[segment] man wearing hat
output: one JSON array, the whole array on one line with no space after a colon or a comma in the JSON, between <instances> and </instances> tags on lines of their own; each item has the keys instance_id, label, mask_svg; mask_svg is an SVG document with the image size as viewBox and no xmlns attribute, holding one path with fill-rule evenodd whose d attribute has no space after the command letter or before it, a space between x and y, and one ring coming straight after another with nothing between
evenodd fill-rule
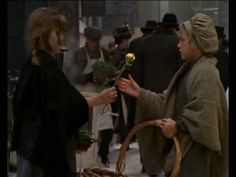
<instances>
[{"instance_id":1,"label":"man wearing hat","mask_svg":"<svg viewBox=\"0 0 236 177\"><path fill-rule=\"evenodd\" d=\"M86 39L85 46L81 47L74 53L73 62L71 65L70 73L70 77L71 81L80 91L96 93L99 92L101 88L97 85L95 76L94 75L93 65L99 61L109 62L110 58L109 54L107 50L100 46L100 42L102 35L102 31L98 28L93 26L89 26L84 29L84 35ZM108 157L109 151L109 145L112 139L113 133L113 121L111 115L101 113L99 116L98 128L100 135L101 141L99 145L98 155L101 157L101 162L105 167L109 167L109 161ZM92 126L92 110L90 110L90 117L88 125L87 125L90 130ZM111 112L111 107L109 104L106 108L106 112ZM104 111L104 105L98 108Z\"/></svg>"},{"instance_id":2,"label":"man wearing hat","mask_svg":"<svg viewBox=\"0 0 236 177\"><path fill-rule=\"evenodd\" d=\"M136 59L134 63L130 69L130 72L137 82L140 84L140 82L141 76L138 76L142 73L140 70L142 66L142 64L139 59L140 54L139 53L141 49L141 44L144 38L151 34L157 29L158 25L156 21L154 20L147 20L145 24L145 26L141 27L140 30L143 34L141 37L136 38L130 42L129 49L129 51L135 55L136 57ZM128 121L130 121L129 129L131 129L132 128L134 124L135 104L135 100L131 99L130 101L129 99L128 114Z\"/></svg>"},{"instance_id":3,"label":"man wearing hat","mask_svg":"<svg viewBox=\"0 0 236 177\"><path fill-rule=\"evenodd\" d=\"M147 20L144 27L141 27L140 29L144 36L145 35L152 33L155 29L156 29L158 25L156 21L154 20Z\"/></svg>"},{"instance_id":4,"label":"man wearing hat","mask_svg":"<svg viewBox=\"0 0 236 177\"><path fill-rule=\"evenodd\" d=\"M148 36L152 34L157 28L158 27L158 23L154 20L147 20L145 24L145 26L141 27L140 30L143 34L141 37L136 38L130 42L129 49L130 52L134 53L134 54L136 57L136 59L134 63L130 69L130 72L133 77L137 82L139 84L141 84L140 79L141 81L142 76L142 72L141 70L143 66L141 65L143 64L139 58L140 56L141 44L143 40L144 39ZM133 128L135 120L135 115L136 99L132 97L129 97L127 102L128 112L128 119L127 117L128 122L127 126L129 131ZM144 167L142 167L142 172L145 172ZM140 158L141 162L142 164L142 160ZM133 141L135 140L134 138Z\"/></svg>"},{"instance_id":5,"label":"man wearing hat","mask_svg":"<svg viewBox=\"0 0 236 177\"><path fill-rule=\"evenodd\" d=\"M128 26L124 26L126 27L119 27L115 29L114 29L112 34L114 39L115 45L116 46L114 50L110 52L111 57L111 61L114 66L119 68L124 62L125 56L125 55L128 51L129 45L129 40L132 36L132 35Z\"/></svg>"},{"instance_id":6,"label":"man wearing hat","mask_svg":"<svg viewBox=\"0 0 236 177\"><path fill-rule=\"evenodd\" d=\"M219 49L216 55L215 55L217 59L217 63L216 66L219 71L220 77L225 90L226 91L229 85L229 57L227 52L225 51L228 47L228 41L224 38L226 37L224 33L224 27L220 26L215 26L218 37L219 43Z\"/></svg>"},{"instance_id":7,"label":"man wearing hat","mask_svg":"<svg viewBox=\"0 0 236 177\"><path fill-rule=\"evenodd\" d=\"M214 24L210 17L202 13L198 13L190 19L184 22L180 27L180 38L178 46L182 59L184 62L172 78L168 87L163 93L157 94L139 87L131 77L127 80L122 78L118 84L120 90L137 98L137 115L140 121L144 121L150 119L158 119L161 131L165 137L164 142L160 145L167 155L165 161L165 167L166 177L170 177L172 171L175 166L176 148L171 139L175 135L180 142L181 158L180 169L176 176L181 177L228 177L228 112L225 94L217 69L215 65L217 61L214 55L218 49L218 39ZM151 144L148 151L157 151L157 149L151 149ZM153 143L157 140L152 139Z\"/></svg>"},{"instance_id":8,"label":"man wearing hat","mask_svg":"<svg viewBox=\"0 0 236 177\"><path fill-rule=\"evenodd\" d=\"M107 50L100 46L100 42L102 35L102 34L101 30L96 27L92 26L89 26L84 29L84 35L86 39L86 41L85 46L82 47L77 50L74 54L73 62L71 66L70 77L72 83L79 85L79 89L82 91L90 92L94 92L97 90L97 86L95 84L94 86L93 70L92 65L98 61L104 61L109 62L110 57Z\"/></svg>"},{"instance_id":9,"label":"man wearing hat","mask_svg":"<svg viewBox=\"0 0 236 177\"><path fill-rule=\"evenodd\" d=\"M147 37L148 35L152 33L157 29L158 25L156 21L154 20L147 20L145 24L145 26L141 27L140 30L143 34L142 36L135 39L131 41L129 47L129 51L134 53L136 57L137 55L138 57L138 53L140 49L140 44L143 38ZM138 61L135 61L135 65L136 63Z\"/></svg>"},{"instance_id":10,"label":"man wearing hat","mask_svg":"<svg viewBox=\"0 0 236 177\"><path fill-rule=\"evenodd\" d=\"M166 13L164 16L160 25L165 28L171 28L177 30L179 29L179 26L177 22L177 18L175 14L173 13Z\"/></svg>"},{"instance_id":11,"label":"man wearing hat","mask_svg":"<svg viewBox=\"0 0 236 177\"><path fill-rule=\"evenodd\" d=\"M176 16L173 14L165 14L163 18L160 26L150 35L144 38L140 47L140 51L137 57L138 62L139 60L140 66L137 73L139 73L138 78L138 82L143 88L148 89L157 93L161 93L167 88L170 81L173 76L182 62L180 56L177 46L178 40L179 40L176 34L176 29L178 25ZM140 151L140 155L144 169L148 175L153 177L162 175L164 159L164 157L161 153L161 147L160 145L163 141L163 136L160 131L152 127L148 127L138 133L137 135ZM136 118L135 123L141 122Z\"/></svg>"}]
</instances>

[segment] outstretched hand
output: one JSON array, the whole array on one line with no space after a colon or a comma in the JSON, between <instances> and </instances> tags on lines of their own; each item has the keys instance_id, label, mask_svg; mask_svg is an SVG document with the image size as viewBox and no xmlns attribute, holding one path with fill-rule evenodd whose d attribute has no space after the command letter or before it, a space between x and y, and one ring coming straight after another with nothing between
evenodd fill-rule
<instances>
[{"instance_id":1,"label":"outstretched hand","mask_svg":"<svg viewBox=\"0 0 236 177\"><path fill-rule=\"evenodd\" d=\"M116 88L115 87L111 87L111 88L104 89L99 95L101 99L101 104L108 104L116 100L117 94Z\"/></svg>"},{"instance_id":2,"label":"outstretched hand","mask_svg":"<svg viewBox=\"0 0 236 177\"><path fill-rule=\"evenodd\" d=\"M116 99L117 95L117 91L115 87L111 87L111 88L104 89L102 92L94 96L86 97L85 98L88 104L89 108L92 108L94 106L99 105L112 103Z\"/></svg>"},{"instance_id":3,"label":"outstretched hand","mask_svg":"<svg viewBox=\"0 0 236 177\"><path fill-rule=\"evenodd\" d=\"M121 78L118 82L118 86L119 90L120 90L125 93L131 96L138 98L140 94L141 90L139 86L133 79L129 73L129 79Z\"/></svg>"}]
</instances>

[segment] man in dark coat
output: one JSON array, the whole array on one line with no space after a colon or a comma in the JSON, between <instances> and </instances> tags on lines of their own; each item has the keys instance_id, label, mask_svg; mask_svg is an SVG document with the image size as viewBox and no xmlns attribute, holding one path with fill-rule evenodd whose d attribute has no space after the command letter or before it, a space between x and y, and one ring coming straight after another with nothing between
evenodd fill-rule
<instances>
[{"instance_id":1,"label":"man in dark coat","mask_svg":"<svg viewBox=\"0 0 236 177\"><path fill-rule=\"evenodd\" d=\"M145 26L140 28L140 29L143 34L141 37L136 38L130 42L129 49L130 52L134 53L136 59L130 70L130 72L137 82L138 84L142 84L141 83L140 79L141 80L143 72L142 69L142 63L139 58L140 58L140 53L143 39L150 35L151 34L157 29L158 25L156 21L154 20L148 20L145 25Z\"/></svg>"},{"instance_id":2,"label":"man in dark coat","mask_svg":"<svg viewBox=\"0 0 236 177\"><path fill-rule=\"evenodd\" d=\"M143 77L141 82L145 88L152 90L156 92L161 92L166 89L172 76L175 73L181 62L180 56L177 48L178 38L176 34L176 29L178 28L177 19L174 14L166 14L163 18L162 22L159 28L151 35L144 39L141 47L140 58L142 60L144 69L143 73ZM157 80L159 82L153 82L153 79ZM173 16L175 17L175 19L169 18Z\"/></svg>"},{"instance_id":3,"label":"man in dark coat","mask_svg":"<svg viewBox=\"0 0 236 177\"><path fill-rule=\"evenodd\" d=\"M140 53L143 40L150 35L157 29L158 25L158 23L154 20L147 20L146 25L140 28L140 29L143 34L141 37L136 38L130 42L129 49L130 52L134 54L136 58L135 61L130 69L130 73L140 86L143 86L141 82L141 81L143 74L143 65L142 60L138 59L140 58ZM136 99L132 97L128 97L127 105L128 109L128 115L127 119L128 125L128 131L129 131L133 128L135 120L136 103ZM145 172L144 167L142 167L142 172ZM136 139L134 138L132 141L133 141ZM142 159L141 162L142 164Z\"/></svg>"},{"instance_id":4,"label":"man in dark coat","mask_svg":"<svg viewBox=\"0 0 236 177\"><path fill-rule=\"evenodd\" d=\"M140 56L138 56L138 60L140 60L142 68L141 71L140 84L146 89L152 90L157 93L164 91L167 87L171 79L175 73L182 62L179 53L177 46L178 38L176 34L176 30L178 30L178 25L176 16L173 14L165 14L159 28L149 36L144 39L143 40L140 53ZM159 143L160 145L162 142L163 136L158 128L152 127L146 127L140 131L137 135L140 149L140 154L146 173L151 176L155 176L162 172L163 167L164 157L160 154L162 154ZM147 152L150 147L158 149L153 153L152 157L149 156ZM145 137L151 137L153 136L158 137L154 142L152 138L148 139ZM160 136L156 136L157 133Z\"/></svg>"},{"instance_id":5,"label":"man in dark coat","mask_svg":"<svg viewBox=\"0 0 236 177\"><path fill-rule=\"evenodd\" d=\"M229 57L227 52L225 51L228 47L228 41L224 38L226 37L224 33L224 27L219 26L215 26L216 28L217 33L219 42L219 49L216 55L217 61L217 62L216 66L219 71L221 81L224 87L225 91L226 91L229 85Z\"/></svg>"}]
</instances>

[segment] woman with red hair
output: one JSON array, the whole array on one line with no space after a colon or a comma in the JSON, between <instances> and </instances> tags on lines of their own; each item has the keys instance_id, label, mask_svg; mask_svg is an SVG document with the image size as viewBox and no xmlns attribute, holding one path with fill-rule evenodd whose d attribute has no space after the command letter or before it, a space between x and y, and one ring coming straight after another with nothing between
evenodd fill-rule
<instances>
[{"instance_id":1,"label":"woman with red hair","mask_svg":"<svg viewBox=\"0 0 236 177\"><path fill-rule=\"evenodd\" d=\"M117 94L115 88L110 88L103 91L95 96L85 98L72 86L63 73L58 65L56 56L60 50L60 46L64 38L63 34L66 27L66 22L65 18L52 9L43 7L34 10L29 19L28 35L31 48L31 53L26 63L22 69L13 99L13 107L14 119L12 143L12 150L16 150L18 163L17 176L20 177L76 177L75 147L74 142L78 128L88 121L88 109L93 106L101 104L106 104L110 103L115 99Z\"/></svg>"}]
</instances>

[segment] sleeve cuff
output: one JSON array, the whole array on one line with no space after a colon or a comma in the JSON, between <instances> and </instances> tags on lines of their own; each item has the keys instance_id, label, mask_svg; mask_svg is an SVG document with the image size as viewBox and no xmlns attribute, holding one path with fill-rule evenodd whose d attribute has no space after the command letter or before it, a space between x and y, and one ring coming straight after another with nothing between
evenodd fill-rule
<instances>
[{"instance_id":1,"label":"sleeve cuff","mask_svg":"<svg viewBox=\"0 0 236 177\"><path fill-rule=\"evenodd\" d=\"M188 133L189 132L187 127L182 120L178 120L177 122L176 120L176 128L177 132L184 133Z\"/></svg>"}]
</instances>

